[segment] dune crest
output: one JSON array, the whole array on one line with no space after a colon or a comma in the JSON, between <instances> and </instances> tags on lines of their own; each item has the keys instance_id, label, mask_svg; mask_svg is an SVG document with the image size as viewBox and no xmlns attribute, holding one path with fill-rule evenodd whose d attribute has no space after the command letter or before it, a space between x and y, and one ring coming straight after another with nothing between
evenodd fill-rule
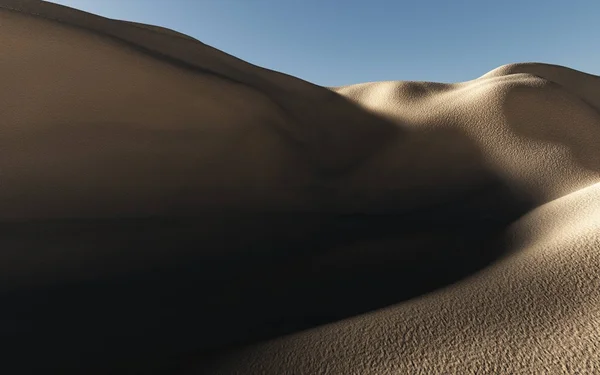
<instances>
[{"instance_id":1,"label":"dune crest","mask_svg":"<svg viewBox=\"0 0 600 375\"><path fill-rule=\"evenodd\" d=\"M431 373L436 374L459 373L557 373L597 373L600 369L597 354L600 350L600 293L597 286L600 282L600 184L596 184L539 207L514 223L508 231L510 255L491 267L459 283L428 295L372 313L238 350L220 358L212 374L231 374L241 370L248 374L281 373L315 373L322 370L325 362L329 372L334 374L353 373L383 374L392 373Z\"/></svg>"},{"instance_id":2,"label":"dune crest","mask_svg":"<svg viewBox=\"0 0 600 375\"><path fill-rule=\"evenodd\" d=\"M25 372L96 373L282 374L491 373L600 373L600 147L600 77L552 64L528 63L505 65L471 81L454 83L385 81L327 88L245 62L178 32L154 26L109 19L50 3L31 0L0 0L0 50L9 52L0 56L1 177L0 190L0 295L6 307L0 313L0 338L11 341L1 373Z\"/></svg>"}]
</instances>

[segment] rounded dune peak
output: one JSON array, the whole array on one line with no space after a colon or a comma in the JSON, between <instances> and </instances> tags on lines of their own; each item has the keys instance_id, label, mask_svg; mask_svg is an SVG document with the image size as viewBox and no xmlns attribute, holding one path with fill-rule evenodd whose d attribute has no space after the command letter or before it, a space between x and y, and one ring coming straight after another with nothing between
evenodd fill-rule
<instances>
[{"instance_id":1,"label":"rounded dune peak","mask_svg":"<svg viewBox=\"0 0 600 375\"><path fill-rule=\"evenodd\" d=\"M542 72L559 75L562 74L580 74L592 77L597 77L597 76L583 72L564 66L554 64L539 62L522 62L518 63L512 63L503 65L490 71L479 78L485 78L503 76L511 74L518 74L523 73L534 74Z\"/></svg>"},{"instance_id":2,"label":"rounded dune peak","mask_svg":"<svg viewBox=\"0 0 600 375\"><path fill-rule=\"evenodd\" d=\"M477 79L479 80L518 74L528 74L537 76L559 85L563 88L578 96L584 101L595 108L596 110L600 111L600 98L598 85L600 87L600 76L595 75L583 72L570 68L558 65L536 62L529 62L527 63L519 63L504 65L489 72Z\"/></svg>"}]
</instances>

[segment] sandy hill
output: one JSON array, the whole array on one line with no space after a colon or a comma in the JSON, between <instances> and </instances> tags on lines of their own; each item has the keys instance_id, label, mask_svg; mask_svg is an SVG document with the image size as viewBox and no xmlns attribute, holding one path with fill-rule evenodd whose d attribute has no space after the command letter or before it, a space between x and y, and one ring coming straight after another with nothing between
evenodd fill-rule
<instances>
[{"instance_id":1,"label":"sandy hill","mask_svg":"<svg viewBox=\"0 0 600 375\"><path fill-rule=\"evenodd\" d=\"M326 88L245 62L180 33L155 26L112 20L50 3L30 0L0 0L0 148L0 298L0 338L4 348L0 372L10 374L48 373L265 374L600 374L600 77L551 64L523 63L503 66L470 81L452 84L390 81Z\"/></svg>"}]
</instances>

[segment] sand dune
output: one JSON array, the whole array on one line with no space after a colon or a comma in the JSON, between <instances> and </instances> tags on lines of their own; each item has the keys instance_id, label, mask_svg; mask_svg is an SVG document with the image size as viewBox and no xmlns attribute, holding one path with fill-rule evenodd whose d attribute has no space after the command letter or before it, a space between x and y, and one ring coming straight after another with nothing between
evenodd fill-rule
<instances>
[{"instance_id":1,"label":"sand dune","mask_svg":"<svg viewBox=\"0 0 600 375\"><path fill-rule=\"evenodd\" d=\"M149 25L112 20L50 3L28 0L0 0L0 115L1 121L0 256L0 340L9 347L0 361L1 373L308 374L539 374L600 374L600 77L555 65L535 63L508 64L470 81L451 84L391 81L326 88L245 62L177 32Z\"/></svg>"}]
</instances>

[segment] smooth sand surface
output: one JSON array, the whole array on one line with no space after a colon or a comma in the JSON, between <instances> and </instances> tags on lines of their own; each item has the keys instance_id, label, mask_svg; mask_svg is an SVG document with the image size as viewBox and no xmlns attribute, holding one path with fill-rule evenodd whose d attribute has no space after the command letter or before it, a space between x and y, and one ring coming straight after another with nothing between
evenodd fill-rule
<instances>
[{"instance_id":1,"label":"smooth sand surface","mask_svg":"<svg viewBox=\"0 0 600 375\"><path fill-rule=\"evenodd\" d=\"M452 84L392 81L326 88L246 63L180 33L158 27L108 19L58 5L30 0L0 0L0 301L1 373L154 374L591 374L600 373L600 77L559 66L537 63L507 64L471 81Z\"/></svg>"}]
</instances>

